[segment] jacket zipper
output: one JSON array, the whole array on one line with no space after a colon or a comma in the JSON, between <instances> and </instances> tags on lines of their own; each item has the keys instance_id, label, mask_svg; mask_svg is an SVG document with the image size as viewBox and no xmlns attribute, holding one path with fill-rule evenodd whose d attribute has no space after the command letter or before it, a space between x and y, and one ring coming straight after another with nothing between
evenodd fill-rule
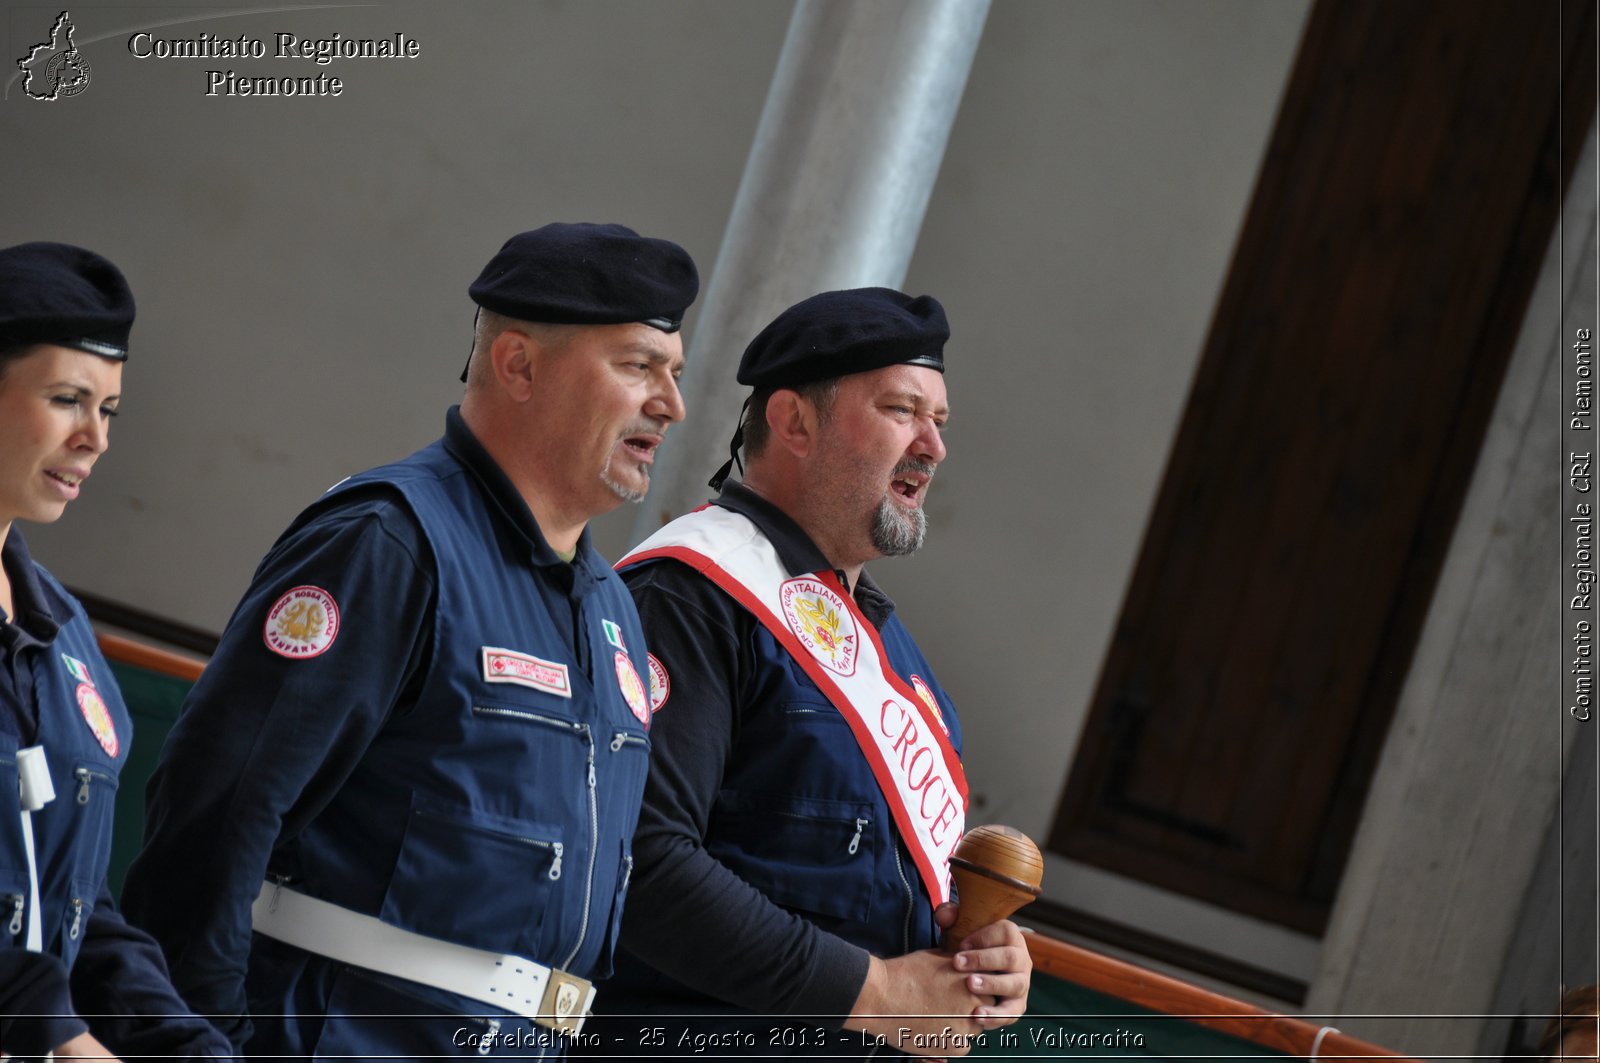
<instances>
[{"instance_id":1,"label":"jacket zipper","mask_svg":"<svg viewBox=\"0 0 1600 1063\"><path fill-rule=\"evenodd\" d=\"M911 949L911 927L914 908L914 897L911 885L906 876L900 854L900 844L898 839L894 846L896 868L905 891L906 900L902 954L909 953Z\"/></svg>"},{"instance_id":2,"label":"jacket zipper","mask_svg":"<svg viewBox=\"0 0 1600 1063\"><path fill-rule=\"evenodd\" d=\"M587 733L589 727L585 724L566 719L523 710L503 708L499 707L474 705L473 710L477 714L510 717L536 723L575 733Z\"/></svg>"},{"instance_id":3,"label":"jacket zipper","mask_svg":"<svg viewBox=\"0 0 1600 1063\"><path fill-rule=\"evenodd\" d=\"M596 777L595 746L589 727L585 724L577 725L588 746L587 767L587 783L591 830L589 858L579 934L571 952L559 966L564 970L569 969L581 949L586 936L591 914L594 874L598 853L598 815Z\"/></svg>"}]
</instances>

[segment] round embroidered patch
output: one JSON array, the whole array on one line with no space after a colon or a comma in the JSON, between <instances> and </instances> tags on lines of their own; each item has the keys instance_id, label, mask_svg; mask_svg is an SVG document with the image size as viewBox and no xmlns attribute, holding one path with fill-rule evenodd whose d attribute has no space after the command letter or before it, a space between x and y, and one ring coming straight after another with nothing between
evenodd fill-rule
<instances>
[{"instance_id":1,"label":"round embroidered patch","mask_svg":"<svg viewBox=\"0 0 1600 1063\"><path fill-rule=\"evenodd\" d=\"M620 690L631 711L640 722L648 726L650 715L650 708L643 684L629 657L625 652L617 651L615 655L615 668Z\"/></svg>"},{"instance_id":2,"label":"round embroidered patch","mask_svg":"<svg viewBox=\"0 0 1600 1063\"><path fill-rule=\"evenodd\" d=\"M924 680L919 675L913 674L910 677L912 687L917 695L930 709L934 719L947 738L950 732L942 717L942 712L936 698Z\"/></svg>"},{"instance_id":3,"label":"round embroidered patch","mask_svg":"<svg viewBox=\"0 0 1600 1063\"><path fill-rule=\"evenodd\" d=\"M318 656L332 645L339 631L340 619L337 603L329 593L319 587L303 585L291 589L281 596L268 612L263 631L264 642L271 651L289 659L302 659Z\"/></svg>"},{"instance_id":4,"label":"round embroidered patch","mask_svg":"<svg viewBox=\"0 0 1600 1063\"><path fill-rule=\"evenodd\" d=\"M107 755L114 758L118 755L120 744L110 712L97 690L91 683L83 682L76 687L76 698L83 718Z\"/></svg>"},{"instance_id":5,"label":"round embroidered patch","mask_svg":"<svg viewBox=\"0 0 1600 1063\"><path fill-rule=\"evenodd\" d=\"M670 679L666 669L653 654L647 654L647 661L650 684L650 710L652 715L664 705L670 694Z\"/></svg>"},{"instance_id":6,"label":"round embroidered patch","mask_svg":"<svg viewBox=\"0 0 1600 1063\"><path fill-rule=\"evenodd\" d=\"M854 622L845 603L831 588L811 577L798 577L782 583L779 592L782 608L788 625L802 644L820 663L840 675L849 676L855 673L858 644Z\"/></svg>"}]
</instances>

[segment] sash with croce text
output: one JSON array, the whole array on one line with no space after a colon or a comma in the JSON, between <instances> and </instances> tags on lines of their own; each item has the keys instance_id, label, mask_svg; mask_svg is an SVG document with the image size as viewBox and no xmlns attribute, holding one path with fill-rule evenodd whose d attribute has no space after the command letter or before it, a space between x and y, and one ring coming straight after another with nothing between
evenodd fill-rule
<instances>
[{"instance_id":1,"label":"sash with croce text","mask_svg":"<svg viewBox=\"0 0 1600 1063\"><path fill-rule=\"evenodd\" d=\"M831 570L789 577L770 542L748 518L717 506L705 506L666 525L616 564L619 569L651 559L672 558L694 567L751 612L793 657L846 720L894 816L928 894L936 905L951 899L948 859L964 829L968 785L931 693L924 694L892 670L879 635Z\"/></svg>"}]
</instances>

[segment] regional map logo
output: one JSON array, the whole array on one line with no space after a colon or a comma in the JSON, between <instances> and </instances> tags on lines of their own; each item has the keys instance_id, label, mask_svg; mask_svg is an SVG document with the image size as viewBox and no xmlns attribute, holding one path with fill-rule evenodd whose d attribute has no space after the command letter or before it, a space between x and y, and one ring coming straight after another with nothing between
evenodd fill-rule
<instances>
[{"instance_id":1,"label":"regional map logo","mask_svg":"<svg viewBox=\"0 0 1600 1063\"><path fill-rule=\"evenodd\" d=\"M68 12L63 10L51 28L49 40L31 47L26 55L16 61L23 74L23 89L28 97L39 100L50 101L77 95L88 87L91 77L90 67L73 42L75 28Z\"/></svg>"}]
</instances>

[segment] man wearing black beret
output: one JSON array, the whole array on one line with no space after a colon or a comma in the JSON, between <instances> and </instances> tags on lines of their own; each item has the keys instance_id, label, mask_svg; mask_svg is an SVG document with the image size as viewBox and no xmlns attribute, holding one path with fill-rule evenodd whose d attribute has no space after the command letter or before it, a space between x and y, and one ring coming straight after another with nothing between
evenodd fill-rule
<instances>
[{"instance_id":1,"label":"man wearing black beret","mask_svg":"<svg viewBox=\"0 0 1600 1063\"><path fill-rule=\"evenodd\" d=\"M0 1051L16 1059L158 1055L164 1058L221 1058L230 1051L226 1038L183 1006L170 981L158 946L117 912L106 883L117 781L130 753L131 718L83 608L30 554L17 522L50 523L61 517L109 446L109 426L119 404L136 306L121 270L97 253L62 243L36 242L0 249L0 907Z\"/></svg>"},{"instance_id":2,"label":"man wearing black beret","mask_svg":"<svg viewBox=\"0 0 1600 1063\"><path fill-rule=\"evenodd\" d=\"M251 1056L431 1058L467 1054L561 1055L611 965L647 762L649 714L642 629L625 586L589 545L587 520L647 491L654 454L669 426L685 415L676 382L684 361L678 329L699 282L683 249L615 225L554 225L512 237L468 289L479 310L462 404L448 412L444 438L403 460L343 480L297 518L264 559L172 733L149 789L147 841L125 888L127 910L163 943L180 990Z\"/></svg>"},{"instance_id":3,"label":"man wearing black beret","mask_svg":"<svg viewBox=\"0 0 1600 1063\"><path fill-rule=\"evenodd\" d=\"M682 1053L697 1045L747 1055L867 1055L878 1043L921 1055L961 1055L981 1031L1013 1022L1024 1010L1032 965L1017 927L1002 921L973 933L953 957L934 948L952 913L948 857L963 829L967 788L960 764L961 729L951 703L887 597L863 570L867 561L915 552L925 534L924 500L945 450L944 311L935 299L873 288L823 293L784 311L745 350L737 380L755 389L732 449L745 451L744 480L723 485L729 464L712 481L723 490L714 504L677 519L631 552L619 565L637 602L652 654L653 766L635 845L637 865L618 964L598 1028L648 1052Z\"/></svg>"}]
</instances>

